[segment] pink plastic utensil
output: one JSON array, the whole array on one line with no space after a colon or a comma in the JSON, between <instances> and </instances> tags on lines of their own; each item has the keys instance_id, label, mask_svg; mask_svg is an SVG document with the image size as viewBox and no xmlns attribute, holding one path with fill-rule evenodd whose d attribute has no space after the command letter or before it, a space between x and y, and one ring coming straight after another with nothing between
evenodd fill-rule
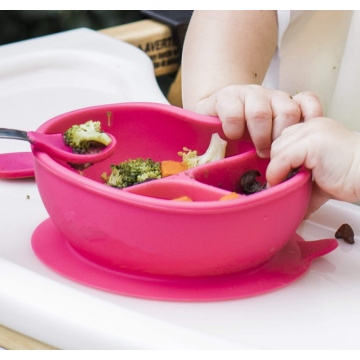
<instances>
[{"instance_id":1,"label":"pink plastic utensil","mask_svg":"<svg viewBox=\"0 0 360 360\"><path fill-rule=\"evenodd\" d=\"M62 133L50 134L46 134L35 132L29 132L11 129L0 128L0 138L3 138L28 141L36 149L42 151L52 156L65 161L76 164L93 163L99 162L109 157L114 153L116 146L116 139L111 134L107 134L111 137L112 141L109 146L96 153L88 154L74 154L71 147L65 145Z\"/></svg>"}]
</instances>

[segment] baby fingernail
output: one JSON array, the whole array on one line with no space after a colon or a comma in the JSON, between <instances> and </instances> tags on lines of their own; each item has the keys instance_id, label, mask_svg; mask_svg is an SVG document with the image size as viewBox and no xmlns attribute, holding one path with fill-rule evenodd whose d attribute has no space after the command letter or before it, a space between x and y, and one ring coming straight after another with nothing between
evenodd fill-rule
<instances>
[{"instance_id":1,"label":"baby fingernail","mask_svg":"<svg viewBox=\"0 0 360 360\"><path fill-rule=\"evenodd\" d=\"M269 158L270 156L270 149L266 149L268 150L262 150L257 152L258 156L262 158Z\"/></svg>"}]
</instances>

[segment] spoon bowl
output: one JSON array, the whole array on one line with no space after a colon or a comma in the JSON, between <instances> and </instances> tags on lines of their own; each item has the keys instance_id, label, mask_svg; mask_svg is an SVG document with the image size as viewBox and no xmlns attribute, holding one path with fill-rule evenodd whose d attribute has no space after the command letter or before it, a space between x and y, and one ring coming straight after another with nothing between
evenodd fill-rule
<instances>
[{"instance_id":1,"label":"spoon bowl","mask_svg":"<svg viewBox=\"0 0 360 360\"><path fill-rule=\"evenodd\" d=\"M77 164L94 163L102 161L112 155L116 148L116 139L112 134L108 134L112 141L109 145L103 148L99 149L99 151L87 154L79 154L73 153L72 148L64 143L63 137L63 133L47 134L42 133L29 131L29 132L11 129L0 128L0 138L14 139L28 141L33 145L35 149L45 152L49 155L68 162L70 163Z\"/></svg>"}]
</instances>

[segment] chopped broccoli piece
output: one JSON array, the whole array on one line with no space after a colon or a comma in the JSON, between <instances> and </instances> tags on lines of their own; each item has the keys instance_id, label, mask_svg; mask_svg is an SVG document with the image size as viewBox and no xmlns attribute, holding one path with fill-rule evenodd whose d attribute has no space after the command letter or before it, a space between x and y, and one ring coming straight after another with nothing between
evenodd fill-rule
<instances>
[{"instance_id":1,"label":"chopped broccoli piece","mask_svg":"<svg viewBox=\"0 0 360 360\"><path fill-rule=\"evenodd\" d=\"M117 165L111 165L112 172L107 180L106 184L110 186L120 188L120 189L154 179L161 179L161 166L160 162L154 162L149 158L145 160L139 158L133 160L125 161Z\"/></svg>"},{"instance_id":2,"label":"chopped broccoli piece","mask_svg":"<svg viewBox=\"0 0 360 360\"><path fill-rule=\"evenodd\" d=\"M101 126L100 121L95 121L90 120L84 124L78 125L74 125L64 133L64 141L66 145L72 147L74 153L85 154L91 152L94 147L104 146L108 146L112 141L110 137L105 133L101 130Z\"/></svg>"},{"instance_id":3,"label":"chopped broccoli piece","mask_svg":"<svg viewBox=\"0 0 360 360\"><path fill-rule=\"evenodd\" d=\"M225 158L225 154L227 143L225 140L221 139L217 133L213 134L210 143L210 144L207 150L204 155L198 156L196 151L192 151L184 147L183 150L186 151L177 153L183 158L183 162L187 164L189 169L207 163L219 160Z\"/></svg>"}]
</instances>

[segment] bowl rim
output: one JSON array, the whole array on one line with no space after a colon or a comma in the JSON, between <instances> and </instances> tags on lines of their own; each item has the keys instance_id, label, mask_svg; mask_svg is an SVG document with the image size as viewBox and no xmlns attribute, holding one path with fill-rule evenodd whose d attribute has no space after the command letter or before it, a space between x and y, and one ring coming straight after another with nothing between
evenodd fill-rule
<instances>
[{"instance_id":1,"label":"bowl rim","mask_svg":"<svg viewBox=\"0 0 360 360\"><path fill-rule=\"evenodd\" d=\"M308 182L311 176L311 171L304 168L292 178L266 190L255 194L230 201L207 201L185 202L177 202L166 199L154 198L110 187L75 173L57 162L49 155L31 147L35 160L39 162L45 169L57 177L72 185L86 190L109 199L142 207L168 211L173 212L197 212L216 213L241 210L251 208L260 204L264 204L287 195L291 193ZM132 103L124 103L93 106L71 111L57 116L47 121L39 127L37 131L41 133L46 133L51 126L56 123L71 115L72 116L87 111L112 108L139 107L145 110L149 109L162 111L172 115L180 116L184 121L188 121L206 123L210 125L219 125L219 118L201 115L180 108L165 104L138 102ZM254 149L247 152L255 151Z\"/></svg>"}]
</instances>

